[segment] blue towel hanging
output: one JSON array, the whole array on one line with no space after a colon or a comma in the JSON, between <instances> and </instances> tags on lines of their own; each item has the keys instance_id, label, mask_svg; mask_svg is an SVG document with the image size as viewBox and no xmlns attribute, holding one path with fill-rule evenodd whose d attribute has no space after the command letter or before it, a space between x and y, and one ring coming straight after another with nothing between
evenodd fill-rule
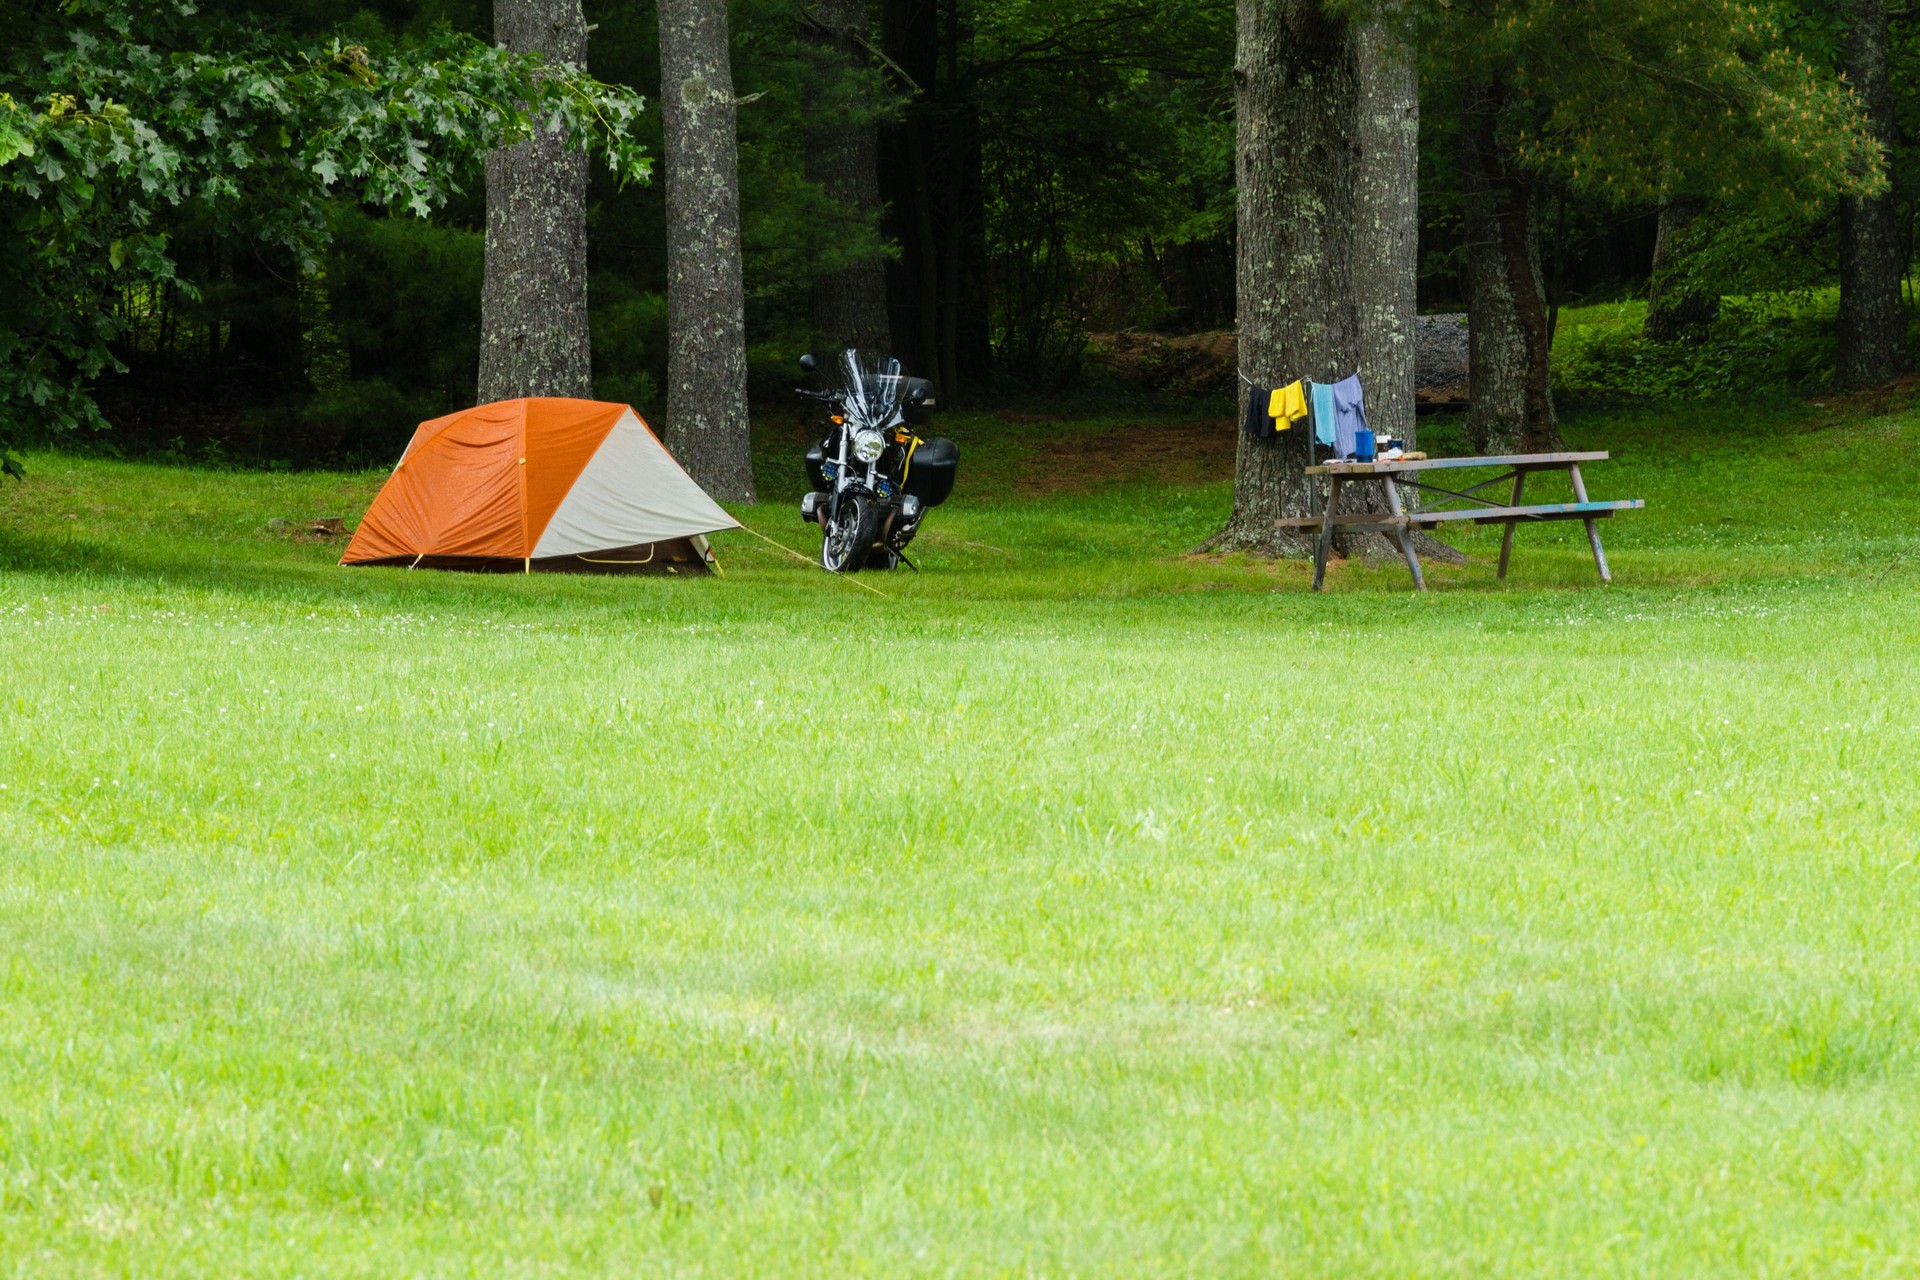
<instances>
[{"instance_id":1,"label":"blue towel hanging","mask_svg":"<svg viewBox=\"0 0 1920 1280\"><path fill-rule=\"evenodd\" d=\"M1309 383L1314 438L1322 446L1333 446L1336 441L1336 424L1337 416L1332 384Z\"/></svg>"}]
</instances>

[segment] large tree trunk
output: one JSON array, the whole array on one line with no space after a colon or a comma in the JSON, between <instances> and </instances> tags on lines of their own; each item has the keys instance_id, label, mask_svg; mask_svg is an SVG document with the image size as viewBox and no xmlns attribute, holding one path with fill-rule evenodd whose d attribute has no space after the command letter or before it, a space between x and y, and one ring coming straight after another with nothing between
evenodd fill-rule
<instances>
[{"instance_id":1,"label":"large tree trunk","mask_svg":"<svg viewBox=\"0 0 1920 1280\"><path fill-rule=\"evenodd\" d=\"M1409 451L1417 447L1416 379L1420 113L1418 72L1414 50L1397 28L1391 10L1379 9L1359 30L1358 52L1360 165L1357 179L1354 242L1354 278L1359 325L1359 368L1365 392L1369 425L1378 440L1400 439ZM1465 556L1426 533L1415 533L1416 548L1423 556L1459 563ZM1397 551L1379 534L1344 540L1343 551L1392 556ZM1419 490L1401 485L1401 505L1410 512L1420 506ZM1359 486L1342 496L1343 510L1363 494L1378 501L1372 486Z\"/></svg>"},{"instance_id":2,"label":"large tree trunk","mask_svg":"<svg viewBox=\"0 0 1920 1280\"><path fill-rule=\"evenodd\" d=\"M588 307L585 205L589 162L586 153L568 149L563 133L542 131L523 143L490 153L485 165L487 211L478 394L482 403L529 396L591 397L593 393ZM538 52L551 61L585 65L588 35L580 0L495 0L495 41L513 52Z\"/></svg>"},{"instance_id":3,"label":"large tree trunk","mask_svg":"<svg viewBox=\"0 0 1920 1280\"><path fill-rule=\"evenodd\" d=\"M1673 342L1689 336L1700 337L1718 315L1720 300L1716 295L1687 290L1676 278L1679 236L1705 211L1706 201L1696 197L1682 197L1669 202L1659 211L1644 333L1655 342Z\"/></svg>"},{"instance_id":4,"label":"large tree trunk","mask_svg":"<svg viewBox=\"0 0 1920 1280\"><path fill-rule=\"evenodd\" d=\"M1537 181L1516 160L1504 117L1511 109L1505 87L1496 84L1470 93L1463 132L1470 368L1469 440L1481 454L1554 451L1563 448L1550 386L1550 325L1540 264Z\"/></svg>"},{"instance_id":5,"label":"large tree trunk","mask_svg":"<svg viewBox=\"0 0 1920 1280\"><path fill-rule=\"evenodd\" d=\"M736 107L730 64L726 0L659 0L668 273L668 390L665 442L697 482L722 501L754 502L748 411L737 162Z\"/></svg>"},{"instance_id":6,"label":"large tree trunk","mask_svg":"<svg viewBox=\"0 0 1920 1280\"><path fill-rule=\"evenodd\" d=\"M877 123L872 102L865 100L867 53L861 43L870 32L866 0L821 0L801 13L800 36L817 54L806 96L808 177L820 186L829 203L846 218L840 225L876 226L882 211L879 180ZM878 256L817 272L810 294L810 323L814 348L824 356L849 347L891 348L884 261Z\"/></svg>"},{"instance_id":7,"label":"large tree trunk","mask_svg":"<svg viewBox=\"0 0 1920 1280\"><path fill-rule=\"evenodd\" d=\"M1258 383L1275 386L1303 377L1332 382L1355 372L1361 356L1353 253L1359 140L1359 83L1356 34L1349 20L1329 13L1320 0L1239 0L1236 71L1239 358L1243 375ZM1225 529L1209 544L1218 549L1304 555L1311 540L1274 529L1275 519L1312 514L1306 467L1308 430L1304 425L1264 438L1238 435L1233 512Z\"/></svg>"},{"instance_id":8,"label":"large tree trunk","mask_svg":"<svg viewBox=\"0 0 1920 1280\"><path fill-rule=\"evenodd\" d=\"M1870 198L1844 197L1840 209L1840 292L1835 386L1845 390L1881 385L1912 369L1912 361L1907 338L1908 318L1899 292L1904 266L1894 195L1890 191ZM1895 139L1894 112L1889 76L1889 20L1886 0L1853 0L1852 19L1842 55L1847 76L1865 111L1872 134L1890 152Z\"/></svg>"},{"instance_id":9,"label":"large tree trunk","mask_svg":"<svg viewBox=\"0 0 1920 1280\"><path fill-rule=\"evenodd\" d=\"M1369 424L1379 439L1398 438L1415 448L1415 365L1419 212L1418 192L1419 130L1418 76L1413 52L1384 17L1377 15L1361 27L1358 63L1360 91L1359 117L1361 162L1357 181L1354 260L1359 323L1359 367L1365 389Z\"/></svg>"}]
</instances>

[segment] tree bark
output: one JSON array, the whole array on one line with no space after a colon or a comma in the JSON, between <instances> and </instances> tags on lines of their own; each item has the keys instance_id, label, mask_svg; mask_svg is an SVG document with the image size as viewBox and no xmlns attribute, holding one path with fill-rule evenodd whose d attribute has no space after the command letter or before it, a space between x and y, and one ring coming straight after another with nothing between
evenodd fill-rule
<instances>
[{"instance_id":1,"label":"tree bark","mask_svg":"<svg viewBox=\"0 0 1920 1280\"><path fill-rule=\"evenodd\" d=\"M1835 385L1843 391L1881 385L1912 369L1907 314L1899 292L1905 265L1894 193L1890 190L1874 197L1842 197L1840 212L1840 292ZM1843 50L1843 66L1864 111L1873 136L1890 154L1895 138L1894 108L1889 75L1890 30L1887 0L1853 0L1851 22Z\"/></svg>"},{"instance_id":2,"label":"tree bark","mask_svg":"<svg viewBox=\"0 0 1920 1280\"><path fill-rule=\"evenodd\" d=\"M1381 7L1358 30L1360 164L1356 187L1354 278L1359 326L1359 368L1365 392L1369 425L1378 440L1400 439L1409 452L1417 448L1416 385L1420 103L1416 52L1394 22L1395 13ZM1377 534L1340 541L1344 555L1395 556L1398 550ZM1464 554L1426 533L1415 533L1416 550L1424 556L1461 564ZM1419 509L1420 491L1404 484L1399 491L1404 510ZM1372 487L1362 486L1342 498L1342 509L1363 493L1379 502Z\"/></svg>"},{"instance_id":3,"label":"tree bark","mask_svg":"<svg viewBox=\"0 0 1920 1280\"><path fill-rule=\"evenodd\" d=\"M659 0L668 273L668 389L665 442L695 480L721 501L754 502L747 395L735 100L730 64L726 0Z\"/></svg>"},{"instance_id":4,"label":"tree bark","mask_svg":"<svg viewBox=\"0 0 1920 1280\"><path fill-rule=\"evenodd\" d=\"M1659 212L1649 288L1645 335L1655 342L1672 342L1687 337L1701 337L1717 316L1720 304L1719 297L1678 287L1673 276L1679 255L1678 238L1706 209L1706 201L1695 197L1682 197L1668 202Z\"/></svg>"},{"instance_id":5,"label":"tree bark","mask_svg":"<svg viewBox=\"0 0 1920 1280\"><path fill-rule=\"evenodd\" d=\"M1241 372L1255 382L1273 387L1302 377L1331 382L1354 372L1360 360L1359 318L1354 284L1353 227L1357 212L1359 80L1353 24L1325 10L1320 0L1239 0L1236 75L1237 125L1238 329ZM1238 434L1234 505L1228 524L1209 547L1277 554L1306 554L1311 539L1273 528L1275 519L1312 514L1306 475L1308 429L1304 425L1263 438Z\"/></svg>"},{"instance_id":6,"label":"tree bark","mask_svg":"<svg viewBox=\"0 0 1920 1280\"><path fill-rule=\"evenodd\" d=\"M588 307L585 208L589 160L585 152L568 149L563 133L542 130L525 142L490 153L485 165L487 209L478 391L480 402L535 396L591 398L593 391ZM514 52L538 52L552 62L586 63L587 31L580 0L495 0L495 42Z\"/></svg>"},{"instance_id":7,"label":"tree bark","mask_svg":"<svg viewBox=\"0 0 1920 1280\"><path fill-rule=\"evenodd\" d=\"M1415 369L1419 213L1418 186L1419 103L1417 70L1412 49L1378 12L1360 28L1359 70L1361 162L1357 181L1354 260L1360 331L1359 367L1365 389L1369 423L1378 439L1399 438L1412 450L1416 440Z\"/></svg>"},{"instance_id":8,"label":"tree bark","mask_svg":"<svg viewBox=\"0 0 1920 1280\"><path fill-rule=\"evenodd\" d=\"M1516 160L1504 119L1512 109L1506 88L1496 84L1471 91L1463 125L1463 163L1469 328L1470 377L1469 440L1481 454L1554 451L1563 447L1551 392L1549 320L1540 263L1537 182Z\"/></svg>"},{"instance_id":9,"label":"tree bark","mask_svg":"<svg viewBox=\"0 0 1920 1280\"><path fill-rule=\"evenodd\" d=\"M819 0L800 17L800 39L815 51L816 61L805 99L808 122L806 171L835 209L844 212L848 221L871 228L882 214L878 158L878 129L871 101L849 101L850 90L862 83L868 55L860 43L870 32L866 0ZM823 356L850 347L893 348L888 315L885 261L875 258L816 273L810 296L810 324L814 349Z\"/></svg>"}]
</instances>

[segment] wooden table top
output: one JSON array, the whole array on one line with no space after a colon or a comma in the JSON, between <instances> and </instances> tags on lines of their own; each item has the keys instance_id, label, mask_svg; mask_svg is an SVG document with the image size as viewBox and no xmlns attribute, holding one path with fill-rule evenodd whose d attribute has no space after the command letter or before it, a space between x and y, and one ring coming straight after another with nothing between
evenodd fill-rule
<instances>
[{"instance_id":1,"label":"wooden table top","mask_svg":"<svg viewBox=\"0 0 1920 1280\"><path fill-rule=\"evenodd\" d=\"M1527 467L1556 468L1584 462L1606 460L1611 456L1606 451L1465 457L1416 460L1378 461L1373 463L1337 462L1307 467L1305 475L1374 476L1442 469L1477 467Z\"/></svg>"}]
</instances>

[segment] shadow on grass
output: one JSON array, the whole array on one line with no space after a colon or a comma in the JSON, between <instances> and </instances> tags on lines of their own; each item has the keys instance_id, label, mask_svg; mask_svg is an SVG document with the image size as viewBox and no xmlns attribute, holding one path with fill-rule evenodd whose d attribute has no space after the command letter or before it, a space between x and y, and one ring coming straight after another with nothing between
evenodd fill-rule
<instances>
[{"instance_id":1,"label":"shadow on grass","mask_svg":"<svg viewBox=\"0 0 1920 1280\"><path fill-rule=\"evenodd\" d=\"M0 530L0 572L70 580L111 580L122 590L146 586L157 592L238 597L281 606L335 609L360 605L386 610L462 607L530 611L669 604L677 598L712 602L712 579L601 579L542 574L533 583L519 575L419 572L385 566L348 569L336 563L342 544L312 547L265 541L258 545L179 542L163 538L103 541Z\"/></svg>"}]
</instances>

